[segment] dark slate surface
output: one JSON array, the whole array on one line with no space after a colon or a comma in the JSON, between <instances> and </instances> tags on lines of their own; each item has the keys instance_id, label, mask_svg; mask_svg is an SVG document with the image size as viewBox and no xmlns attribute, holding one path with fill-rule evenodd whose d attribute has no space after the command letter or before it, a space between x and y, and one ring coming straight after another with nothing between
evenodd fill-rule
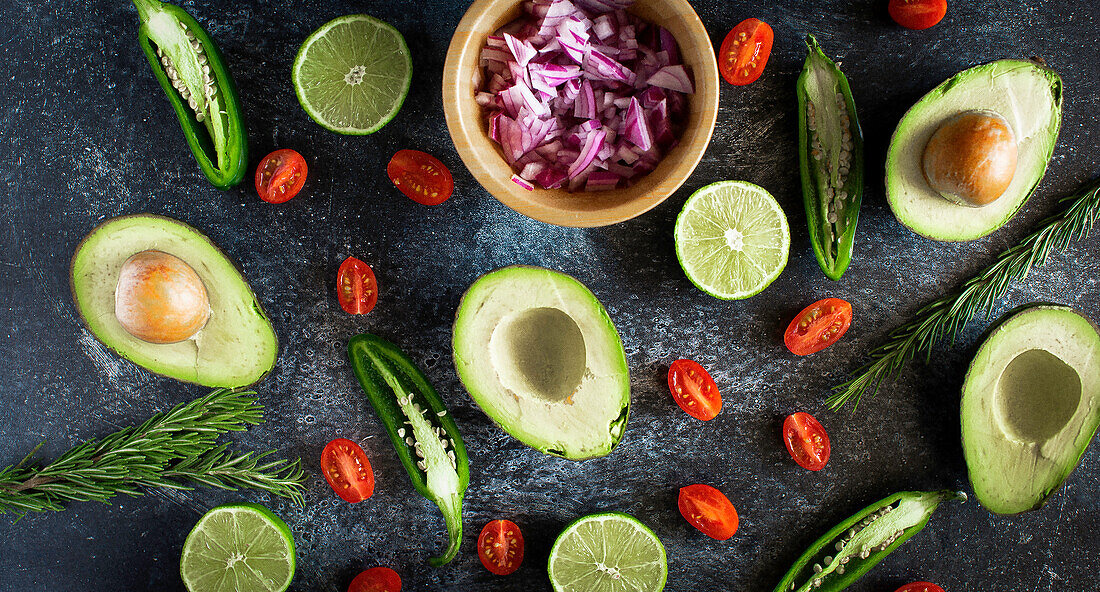
<instances>
[{"instance_id":1,"label":"dark slate surface","mask_svg":"<svg viewBox=\"0 0 1100 592\"><path fill-rule=\"evenodd\" d=\"M295 147L311 162L306 194L277 207L259 201L248 184L218 192L200 174L136 42L136 11L124 0L14 1L0 5L0 138L0 436L0 465L16 461L44 437L43 458L207 391L150 374L112 355L82 327L72 308L67 277L69 257L84 234L107 217L144 211L176 217L201 229L237 260L271 316L282 345L276 371L258 386L269 421L238 438L242 445L302 458L311 479L305 508L252 492L158 492L105 504L75 504L62 513L0 521L0 590L179 590L178 556L186 533L205 509L238 499L265 503L291 525L299 549L295 590L342 591L363 568L386 564L401 573L407 590L548 590L545 563L552 540L567 522L590 511L627 510L653 527L670 552L668 590L770 590L804 547L838 520L897 489L968 488L959 442L958 387L987 319L973 323L955 346L939 345L930 364L916 363L854 414L827 412L822 405L829 388L860 363L863 354L925 302L952 289L1055 209L1054 199L1100 173L1100 68L1094 54L1100 11L1092 1L953 2L945 22L926 32L905 31L890 23L883 1L755 2L712 0L696 4L717 46L731 26L752 15L769 21L777 34L774 52L762 79L746 89L724 85L718 125L711 147L693 177L662 206L632 222L591 230L556 228L524 218L493 200L460 164L445 129L439 90L445 51L464 2L360 1L189 1L184 4L219 41L238 83L249 122L252 162L276 147ZM451 318L463 290L482 272L514 263L537 264L573 273L602 299L623 335L633 376L633 413L624 441L610 457L579 464L543 456L507 437L473 405L455 376L450 357ZM895 222L880 184L887 138L904 110L935 84L967 66L998 58L1040 55L1062 74L1067 88L1063 128L1049 173L1022 214L991 237L967 244L941 244L917 237ZM928 528L851 588L861 592L888 592L913 579L935 580L950 590L1059 591L1100 589L1099 456L1095 447L1046 509L1030 515L996 519L974 502L944 507ZM364 329L389 337L420 362L454 412L472 455L462 554L438 570L424 563L445 544L438 509L415 494L344 360L345 341ZM808 243L798 184L793 85L805 55L801 38L813 31L827 52L844 62L866 131L869 179L854 262L843 282L831 283L819 272ZM416 69L411 93L397 119L372 137L342 137L321 129L298 106L289 79L291 61L305 35L332 17L366 11L393 23L408 39ZM672 241L673 218L692 190L722 179L747 179L771 190L788 213L793 232L790 266L772 287L747 302L720 302L691 287L676 263ZM1100 320L1099 234L1053 257L1028 283L1014 286L996 313L1036 300L1063 301ZM857 318L842 344L803 360L787 354L780 338L786 323L802 306L825 295L850 299ZM396 192L382 172L390 155L399 148L429 149L455 172L456 196L438 208L419 207ZM337 500L317 472L322 445L338 435L361 441L374 463L378 492L355 507ZM677 487L696 482L712 483L728 495L741 513L741 530L728 542L712 541L686 525L675 508ZM726 399L724 412L713 422L698 423L675 407L664 384L667 364L691 356L710 368ZM783 416L799 409L816 413L830 432L834 453L826 471L810 473L792 463L777 437ZM482 524L505 516L523 526L527 559L515 576L495 578L480 566L473 546ZM336 267L352 253L374 266L384 291L378 307L366 318L343 315L332 294Z\"/></svg>"}]
</instances>

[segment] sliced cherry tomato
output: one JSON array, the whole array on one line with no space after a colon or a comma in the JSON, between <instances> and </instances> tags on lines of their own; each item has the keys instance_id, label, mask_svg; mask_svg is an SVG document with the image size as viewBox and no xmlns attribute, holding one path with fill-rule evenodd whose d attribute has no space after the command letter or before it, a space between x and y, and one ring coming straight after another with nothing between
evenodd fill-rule
<instances>
[{"instance_id":1,"label":"sliced cherry tomato","mask_svg":"<svg viewBox=\"0 0 1100 592\"><path fill-rule=\"evenodd\" d=\"M710 537L719 540L727 540L737 531L739 524L739 517L734 507L727 497L714 487L702 484L694 484L679 489L678 506L681 514L694 527Z\"/></svg>"},{"instance_id":2,"label":"sliced cherry tomato","mask_svg":"<svg viewBox=\"0 0 1100 592\"><path fill-rule=\"evenodd\" d=\"M848 302L837 298L827 298L814 303L803 310L791 321L784 335L784 341L788 350L797 355L808 355L822 350L839 340L849 328L852 318L852 307Z\"/></svg>"},{"instance_id":3,"label":"sliced cherry tomato","mask_svg":"<svg viewBox=\"0 0 1100 592\"><path fill-rule=\"evenodd\" d=\"M354 257L348 257L341 265L338 271L337 284L338 299L343 310L349 314L365 314L370 312L378 301L378 284L375 276L369 265Z\"/></svg>"},{"instance_id":4,"label":"sliced cherry tomato","mask_svg":"<svg viewBox=\"0 0 1100 592\"><path fill-rule=\"evenodd\" d=\"M352 581L347 592L400 592L402 585L401 578L394 570L387 567L380 566L365 570L356 576Z\"/></svg>"},{"instance_id":5,"label":"sliced cherry tomato","mask_svg":"<svg viewBox=\"0 0 1100 592\"><path fill-rule=\"evenodd\" d=\"M424 205L439 205L450 197L454 188L453 178L447 167L435 157L420 151L404 149L394 154L387 166L387 174L394 185L412 200Z\"/></svg>"},{"instance_id":6,"label":"sliced cherry tomato","mask_svg":"<svg viewBox=\"0 0 1100 592\"><path fill-rule=\"evenodd\" d=\"M734 85L747 85L757 80L763 72L773 46L774 36L772 28L766 23L754 18L750 18L741 22L728 33L720 47L718 58L720 73L725 80Z\"/></svg>"},{"instance_id":7,"label":"sliced cherry tomato","mask_svg":"<svg viewBox=\"0 0 1100 592\"><path fill-rule=\"evenodd\" d=\"M354 442L343 438L337 438L328 443L322 452L321 467L323 475L332 488L341 498L350 503L356 503L371 497L374 491L374 478L372 468L368 458L360 446Z\"/></svg>"},{"instance_id":8,"label":"sliced cherry tomato","mask_svg":"<svg viewBox=\"0 0 1100 592\"><path fill-rule=\"evenodd\" d=\"M797 412L787 417L784 422L783 429L783 439L787 449L794 460L802 467L812 471L817 471L824 468L829 458L831 450L829 437L821 424L810 414L803 412Z\"/></svg>"},{"instance_id":9,"label":"sliced cherry tomato","mask_svg":"<svg viewBox=\"0 0 1100 592\"><path fill-rule=\"evenodd\" d=\"M944 592L943 588L933 583L927 582L913 582L900 588L895 592Z\"/></svg>"},{"instance_id":10,"label":"sliced cherry tomato","mask_svg":"<svg viewBox=\"0 0 1100 592\"><path fill-rule=\"evenodd\" d=\"M508 575L516 571L522 562L524 554L524 540L518 525L508 520L493 520L484 526L479 536L477 544L478 553L481 563L491 572L498 575Z\"/></svg>"},{"instance_id":11,"label":"sliced cherry tomato","mask_svg":"<svg viewBox=\"0 0 1100 592\"><path fill-rule=\"evenodd\" d=\"M715 382L704 368L693 360L681 359L671 363L668 375L668 385L675 401L683 410L694 418L706 421L714 418L722 408L722 399Z\"/></svg>"},{"instance_id":12,"label":"sliced cherry tomato","mask_svg":"<svg viewBox=\"0 0 1100 592\"><path fill-rule=\"evenodd\" d=\"M890 0L888 7L889 14L894 21L905 28L920 30L929 28L940 22L946 14L947 8L947 0Z\"/></svg>"},{"instance_id":13,"label":"sliced cherry tomato","mask_svg":"<svg viewBox=\"0 0 1100 592\"><path fill-rule=\"evenodd\" d=\"M308 169L305 159L297 152L291 149L280 149L269 154L261 161L256 170L255 179L255 186L258 194L264 201L276 204L286 202L296 195L302 188L306 180Z\"/></svg>"}]
</instances>

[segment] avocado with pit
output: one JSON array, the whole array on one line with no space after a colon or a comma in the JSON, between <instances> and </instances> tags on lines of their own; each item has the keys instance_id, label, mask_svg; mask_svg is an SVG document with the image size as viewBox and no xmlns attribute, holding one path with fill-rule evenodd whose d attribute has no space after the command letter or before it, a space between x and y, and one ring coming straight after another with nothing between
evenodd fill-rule
<instances>
[{"instance_id":1,"label":"avocado with pit","mask_svg":"<svg viewBox=\"0 0 1100 592\"><path fill-rule=\"evenodd\" d=\"M1000 60L971 68L953 76L928 93L904 115L893 134L886 159L886 188L889 204L898 220L916 233L940 241L970 241L994 232L1012 218L1035 191L1051 158L1060 128L1062 109L1062 81L1057 73L1034 61ZM958 192L958 185L967 185L969 190Z\"/></svg>"},{"instance_id":2,"label":"avocado with pit","mask_svg":"<svg viewBox=\"0 0 1100 592\"><path fill-rule=\"evenodd\" d=\"M1090 320L1067 306L1037 305L1011 316L989 335L971 364L962 389L961 418L963 449L971 483L979 502L994 514L1015 514L1037 509L1061 486L1080 461L1100 423L1100 333Z\"/></svg>"},{"instance_id":3,"label":"avocado with pit","mask_svg":"<svg viewBox=\"0 0 1100 592\"><path fill-rule=\"evenodd\" d=\"M510 266L486 274L469 286L457 310L453 334L453 355L457 374L473 399L490 418L516 439L540 452L575 460L604 456L612 451L624 433L630 408L630 378L625 354L618 332L601 303L587 287L566 274L538 267Z\"/></svg>"},{"instance_id":4,"label":"avocado with pit","mask_svg":"<svg viewBox=\"0 0 1100 592\"><path fill-rule=\"evenodd\" d=\"M188 225L169 218L144 214L118 217L100 224L80 243L72 259L70 281L76 307L86 326L97 339L126 359L157 374L210 387L234 388L249 385L263 378L274 366L278 349L277 338L269 320L250 287L236 267L209 238Z\"/></svg>"}]
</instances>

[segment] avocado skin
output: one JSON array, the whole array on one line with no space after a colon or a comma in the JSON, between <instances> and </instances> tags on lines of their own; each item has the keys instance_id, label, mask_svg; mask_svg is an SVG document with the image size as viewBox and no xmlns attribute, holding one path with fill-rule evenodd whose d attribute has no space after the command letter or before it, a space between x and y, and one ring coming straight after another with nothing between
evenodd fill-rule
<instances>
[{"instance_id":1,"label":"avocado skin","mask_svg":"<svg viewBox=\"0 0 1100 592\"><path fill-rule=\"evenodd\" d=\"M278 340L268 316L235 262L207 237L193 227L168 217L152 214L132 214L105 220L85 236L75 250L70 262L70 291L82 324L104 345L114 353L154 373L185 382L216 388L236 388L251 385L266 377L274 367L278 349ZM86 276L97 273L97 253L111 253L114 260L124 260L134 253L150 249L162 249L163 232L174 233L177 239L193 246L194 250L204 254L199 258L179 257L202 275L210 274L203 280L211 299L212 312L206 326L191 339L181 343L188 344L195 340L196 345L166 344L149 343L131 336L115 321L113 308L97 301L109 300L113 305L116 275L89 281ZM111 232L120 232L140 237L145 244L122 253L98 248L98 242ZM179 347L192 347L200 359L189 369L162 362L164 353ZM202 348L201 337L212 334L218 338L209 340L218 343L228 336L237 344L244 338L245 343L219 351L212 347ZM252 334L237 332L231 325L235 317ZM220 306L214 301L236 304L236 310L228 310L228 304ZM249 363L233 371L231 365Z\"/></svg>"},{"instance_id":2,"label":"avocado skin","mask_svg":"<svg viewBox=\"0 0 1100 592\"><path fill-rule=\"evenodd\" d=\"M1100 407L1100 371L1096 368L1100 360L1100 328L1091 319L1070 307L1046 302L1038 302L1012 309L987 331L966 375L962 391L960 418L964 456L968 471L968 478L979 502L994 515L1012 515L1041 509L1065 483L1079 464L1100 424L1100 411L1089 411ZM1026 464L1015 474L1005 467L993 467L996 455L1008 455L1037 444L1031 441L1023 446L1003 431L997 431L992 437L979 429L998 422L987 414L976 413L972 410L971 400L995 397L998 386L995 381L991 390L975 388L985 383L984 373L990 370L988 362L995 348L1007 349L1007 354L993 360L992 369L1002 371L1017 355L1035 349L1051 352L1043 347L1027 347L1027 340L1032 331L1022 331L1031 317L1044 322L1039 326L1044 332L1054 332L1055 315L1075 324L1077 331L1059 336L1074 342L1073 348L1092 362L1083 368L1065 362L1076 371L1081 383L1081 398L1099 400L1093 405L1078 403L1074 412L1058 432L1039 445L1058 439L1062 434L1076 432L1077 436L1070 441L1062 442L1057 449L1043 454L1057 456L1056 462L1038 472L1028 472ZM985 483L986 472L1004 471L1001 477L1008 483L1042 483L1041 491L1023 495L1011 500L993 499L994 489ZM1012 488L1006 485L1005 489L1011 497Z\"/></svg>"}]
</instances>

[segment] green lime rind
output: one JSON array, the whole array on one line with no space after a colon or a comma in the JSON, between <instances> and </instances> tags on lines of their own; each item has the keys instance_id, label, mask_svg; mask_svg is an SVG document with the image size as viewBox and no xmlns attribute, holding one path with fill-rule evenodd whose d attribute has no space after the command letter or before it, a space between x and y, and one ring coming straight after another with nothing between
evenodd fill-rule
<instances>
[{"instance_id":1,"label":"green lime rind","mask_svg":"<svg viewBox=\"0 0 1100 592\"><path fill-rule=\"evenodd\" d=\"M557 538L549 554L548 569L549 578L555 592L621 592L627 590L642 592L661 592L667 580L667 556L663 545L652 530L632 516L624 513L614 512L587 515L570 523Z\"/></svg>"},{"instance_id":2,"label":"green lime rind","mask_svg":"<svg viewBox=\"0 0 1100 592\"><path fill-rule=\"evenodd\" d=\"M283 592L289 588L295 569L295 554L292 534L286 523L265 507L256 504L243 503L218 506L207 512L198 522L186 538L180 560L180 576L189 592Z\"/></svg>"},{"instance_id":3,"label":"green lime rind","mask_svg":"<svg viewBox=\"0 0 1100 592\"><path fill-rule=\"evenodd\" d=\"M677 258L688 279L699 289L716 298L727 300L745 299L759 293L774 281L786 267L790 246L790 231L786 216L776 200L763 188L744 181L722 181L702 187L689 197L675 223L674 239Z\"/></svg>"},{"instance_id":4,"label":"green lime rind","mask_svg":"<svg viewBox=\"0 0 1100 592\"><path fill-rule=\"evenodd\" d=\"M345 135L366 135L377 131L394 118L401 108L410 88L412 75L412 61L408 47L401 33L387 23L365 14L355 14L336 18L317 29L301 44L293 65L292 80L299 103L309 116L326 129Z\"/></svg>"}]
</instances>

